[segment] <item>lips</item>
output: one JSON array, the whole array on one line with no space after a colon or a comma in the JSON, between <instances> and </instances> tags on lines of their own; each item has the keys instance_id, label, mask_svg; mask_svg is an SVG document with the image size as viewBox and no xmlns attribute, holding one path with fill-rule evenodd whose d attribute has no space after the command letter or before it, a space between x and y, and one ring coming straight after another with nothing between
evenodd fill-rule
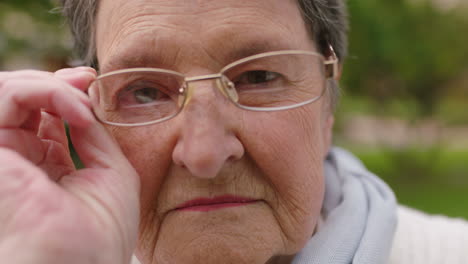
<instances>
[{"instance_id":1,"label":"lips","mask_svg":"<svg viewBox=\"0 0 468 264\"><path fill-rule=\"evenodd\" d=\"M257 202L257 200L250 198L237 196L225 195L226 196L221 196L210 198L199 198L188 201L178 206L175 210L180 211L198 211L205 212L224 208L242 206L248 205Z\"/></svg>"}]
</instances>

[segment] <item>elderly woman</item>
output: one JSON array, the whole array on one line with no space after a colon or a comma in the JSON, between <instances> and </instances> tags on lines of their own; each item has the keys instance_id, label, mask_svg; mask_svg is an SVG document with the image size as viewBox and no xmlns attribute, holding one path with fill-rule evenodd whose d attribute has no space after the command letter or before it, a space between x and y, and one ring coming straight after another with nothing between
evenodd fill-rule
<instances>
[{"instance_id":1,"label":"elderly woman","mask_svg":"<svg viewBox=\"0 0 468 264\"><path fill-rule=\"evenodd\" d=\"M346 20L344 3L340 0L170 0L63 0L63 7L72 27L77 46L84 59L100 71L85 67L64 69L54 73L26 71L0 73L0 259L12 264L35 263L129 263L133 257L134 263L333 263L337 264L412 263L468 263L468 226L465 222L431 217L397 206L392 191L347 152L331 147L334 105L337 99L337 82L346 50ZM76 170L70 158L63 120L68 122L73 143L86 169Z\"/></svg>"}]
</instances>

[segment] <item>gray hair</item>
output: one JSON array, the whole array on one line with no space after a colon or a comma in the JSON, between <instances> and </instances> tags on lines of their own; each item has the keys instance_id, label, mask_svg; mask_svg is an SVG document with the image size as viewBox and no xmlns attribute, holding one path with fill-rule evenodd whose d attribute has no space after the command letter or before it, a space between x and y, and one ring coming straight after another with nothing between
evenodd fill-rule
<instances>
[{"instance_id":1,"label":"gray hair","mask_svg":"<svg viewBox=\"0 0 468 264\"><path fill-rule=\"evenodd\" d=\"M320 52L326 56L330 54L329 46L333 47L342 64L347 54L347 41L348 21L345 0L297 0L300 8L307 28L311 37L317 44ZM96 56L95 35L96 17L99 1L97 0L60 0L62 7L62 12L68 21L74 40L75 48L78 55L85 64L97 67L98 64ZM338 85L334 80L330 85L332 89L329 89L332 109L336 106L339 96L339 90Z\"/></svg>"}]
</instances>

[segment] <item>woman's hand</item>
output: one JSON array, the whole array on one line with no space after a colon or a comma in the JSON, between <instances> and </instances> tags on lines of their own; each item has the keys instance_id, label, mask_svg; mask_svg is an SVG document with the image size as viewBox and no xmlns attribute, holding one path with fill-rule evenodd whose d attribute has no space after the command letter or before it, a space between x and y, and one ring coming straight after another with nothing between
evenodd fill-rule
<instances>
[{"instance_id":1,"label":"woman's hand","mask_svg":"<svg viewBox=\"0 0 468 264\"><path fill-rule=\"evenodd\" d=\"M0 72L0 263L6 261L13 264L34 263L117 263L128 264L135 246L139 219L139 181L138 176L117 145L102 126L96 121L91 112L89 99L84 92L96 75L94 69L82 67L78 68L61 70L55 73L34 71ZM76 170L70 157L63 119L68 122L73 143L86 169Z\"/></svg>"}]
</instances>

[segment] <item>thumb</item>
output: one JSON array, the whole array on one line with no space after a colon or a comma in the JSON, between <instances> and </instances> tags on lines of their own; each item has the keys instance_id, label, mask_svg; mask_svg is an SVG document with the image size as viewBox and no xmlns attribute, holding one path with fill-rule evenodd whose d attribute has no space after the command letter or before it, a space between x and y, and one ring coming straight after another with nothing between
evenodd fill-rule
<instances>
[{"instance_id":1,"label":"thumb","mask_svg":"<svg viewBox=\"0 0 468 264\"><path fill-rule=\"evenodd\" d=\"M116 173L120 179L116 179L125 186L138 193L140 187L139 178L135 170L123 153L117 143L103 126L95 120L87 127L70 126L70 134L73 145L82 162L86 168L103 169L110 169L118 173Z\"/></svg>"},{"instance_id":2,"label":"thumb","mask_svg":"<svg viewBox=\"0 0 468 264\"><path fill-rule=\"evenodd\" d=\"M71 139L75 148L83 163L87 169L79 170L73 176L61 178L69 182L62 182L62 186L66 184L67 189L90 203L87 204L94 208L94 212L102 212L101 216L108 216L107 218L111 232L115 230L117 235L114 239L116 251L112 254L122 254L122 258L129 262L137 240L139 217L139 210L140 182L137 173L125 156L118 145L105 128L94 119L92 123L87 128L70 126L70 131Z\"/></svg>"}]
</instances>

